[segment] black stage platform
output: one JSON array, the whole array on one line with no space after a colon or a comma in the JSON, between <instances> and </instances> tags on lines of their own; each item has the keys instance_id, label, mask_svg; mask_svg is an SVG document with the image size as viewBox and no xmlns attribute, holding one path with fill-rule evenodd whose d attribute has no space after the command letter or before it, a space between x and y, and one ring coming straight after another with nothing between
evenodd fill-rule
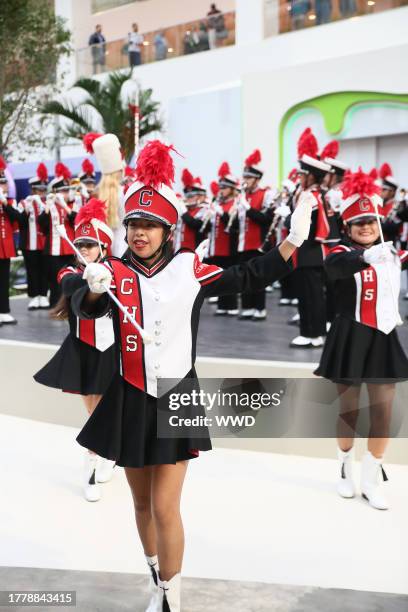
<instances>
[{"instance_id":1,"label":"black stage platform","mask_svg":"<svg viewBox=\"0 0 408 612\"><path fill-rule=\"evenodd\" d=\"M298 333L298 327L288 326L287 322L298 310L294 307L278 307L280 291L276 290L267 297L268 318L265 322L240 321L235 317L214 317L215 305L206 303L202 308L198 340L197 355L208 357L271 360L275 361L318 362L321 353L321 349L291 349L288 344ZM24 341L60 345L67 333L67 323L49 320L47 311L27 311L28 298L17 298L11 300L12 313L18 320L18 325L0 326L0 339ZM405 321L404 326L397 329L403 347L408 353L408 321L404 318L408 313L408 301L400 300L400 312Z\"/></svg>"}]
</instances>

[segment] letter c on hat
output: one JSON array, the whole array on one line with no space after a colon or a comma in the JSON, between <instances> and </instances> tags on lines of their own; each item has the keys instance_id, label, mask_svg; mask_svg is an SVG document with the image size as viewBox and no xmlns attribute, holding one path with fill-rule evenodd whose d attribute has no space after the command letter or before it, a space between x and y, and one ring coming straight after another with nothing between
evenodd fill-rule
<instances>
[{"instance_id":1,"label":"letter c on hat","mask_svg":"<svg viewBox=\"0 0 408 612\"><path fill-rule=\"evenodd\" d=\"M142 206L147 207L151 206L151 205L153 201L153 191L150 189L142 189L139 193L139 205Z\"/></svg>"}]
</instances>

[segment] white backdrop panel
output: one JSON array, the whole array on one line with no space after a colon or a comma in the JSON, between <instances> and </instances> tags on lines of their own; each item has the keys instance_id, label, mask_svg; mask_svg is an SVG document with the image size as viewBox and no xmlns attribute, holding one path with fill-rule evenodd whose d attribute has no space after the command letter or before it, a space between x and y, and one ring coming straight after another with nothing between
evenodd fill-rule
<instances>
[{"instance_id":1,"label":"white backdrop panel","mask_svg":"<svg viewBox=\"0 0 408 612\"><path fill-rule=\"evenodd\" d=\"M200 93L171 100L169 112L168 133L168 139L185 158L174 157L177 170L177 184L179 184L180 171L184 167L188 167L195 176L200 175L207 186L211 180L216 179L219 165L225 160L229 162L233 173L239 173L241 169L241 89L238 85L230 88Z\"/></svg>"}]
</instances>

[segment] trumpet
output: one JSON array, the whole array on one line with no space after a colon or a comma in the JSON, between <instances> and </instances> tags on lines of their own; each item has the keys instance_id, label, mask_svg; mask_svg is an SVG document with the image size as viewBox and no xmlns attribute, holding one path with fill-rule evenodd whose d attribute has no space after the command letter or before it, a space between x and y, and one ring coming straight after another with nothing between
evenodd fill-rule
<instances>
[{"instance_id":1,"label":"trumpet","mask_svg":"<svg viewBox=\"0 0 408 612\"><path fill-rule=\"evenodd\" d=\"M229 233L237 217L244 207L243 204L244 204L243 199L246 197L240 192L236 197L233 205L230 210L229 215L229 219L226 227L225 232ZM242 185L244 186L247 184L245 183Z\"/></svg>"},{"instance_id":2,"label":"trumpet","mask_svg":"<svg viewBox=\"0 0 408 612\"><path fill-rule=\"evenodd\" d=\"M219 202L217 198L213 198L212 202L207 204L207 209L204 213L202 220L202 224L200 229L199 232L203 234L215 213L214 206L214 205Z\"/></svg>"}]
</instances>

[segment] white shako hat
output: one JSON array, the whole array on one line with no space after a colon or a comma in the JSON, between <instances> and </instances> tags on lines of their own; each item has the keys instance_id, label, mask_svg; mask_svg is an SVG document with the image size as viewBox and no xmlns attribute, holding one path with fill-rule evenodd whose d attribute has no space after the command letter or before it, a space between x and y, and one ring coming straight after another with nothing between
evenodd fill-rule
<instances>
[{"instance_id":1,"label":"white shako hat","mask_svg":"<svg viewBox=\"0 0 408 612\"><path fill-rule=\"evenodd\" d=\"M64 164L60 162L56 162L54 173L55 174L54 178L50 182L48 186L50 190L57 191L70 189L70 181L72 174L68 167Z\"/></svg>"},{"instance_id":2,"label":"white shako hat","mask_svg":"<svg viewBox=\"0 0 408 612\"><path fill-rule=\"evenodd\" d=\"M124 166L119 140L115 134L106 134L102 135L98 133L87 133L82 140L85 148L88 153L94 153L98 163L101 174L110 174L122 170Z\"/></svg>"},{"instance_id":3,"label":"white shako hat","mask_svg":"<svg viewBox=\"0 0 408 612\"><path fill-rule=\"evenodd\" d=\"M383 202L382 198L378 195L380 189L376 184L372 175L364 173L360 167L356 173L347 172L340 186L343 196L343 201L340 210L341 217L345 223L349 223L361 219L369 217L376 217L377 211L381 219L383 216L383 211L382 206Z\"/></svg>"},{"instance_id":4,"label":"white shako hat","mask_svg":"<svg viewBox=\"0 0 408 612\"><path fill-rule=\"evenodd\" d=\"M28 182L31 188L43 189L47 189L48 181L48 173L47 168L44 163L40 163L37 167L36 171L36 175L30 178Z\"/></svg>"},{"instance_id":5,"label":"white shako hat","mask_svg":"<svg viewBox=\"0 0 408 612\"><path fill-rule=\"evenodd\" d=\"M259 164L262 158L261 153L259 149L255 149L252 154L251 154L245 159L245 163L243 173L243 178L252 178L261 179L263 175L263 170L259 169Z\"/></svg>"},{"instance_id":6,"label":"white shako hat","mask_svg":"<svg viewBox=\"0 0 408 612\"><path fill-rule=\"evenodd\" d=\"M398 189L398 184L396 179L392 175L392 169L388 163L383 163L379 170L379 175L382 180L382 187L386 189Z\"/></svg>"},{"instance_id":7,"label":"white shako hat","mask_svg":"<svg viewBox=\"0 0 408 612\"><path fill-rule=\"evenodd\" d=\"M330 166L333 173L342 177L349 168L347 164L337 159L337 157L339 150L339 141L333 140L328 143L321 152L319 156L322 161Z\"/></svg>"},{"instance_id":8,"label":"white shako hat","mask_svg":"<svg viewBox=\"0 0 408 612\"><path fill-rule=\"evenodd\" d=\"M100 243L105 246L111 246L113 239L113 232L106 222L106 209L105 205L102 201L92 197L88 202L81 207L75 219L75 231L74 244L80 241L86 241Z\"/></svg>"},{"instance_id":9,"label":"white shako hat","mask_svg":"<svg viewBox=\"0 0 408 612\"><path fill-rule=\"evenodd\" d=\"M158 140L148 142L139 154L135 171L136 182L132 183L125 194L125 214L123 222L125 226L130 219L139 218L151 219L159 222L173 230L182 212L179 199L172 188L175 170L173 161L170 152L175 150L172 145L168 146Z\"/></svg>"},{"instance_id":10,"label":"white shako hat","mask_svg":"<svg viewBox=\"0 0 408 612\"><path fill-rule=\"evenodd\" d=\"M201 177L194 177L186 167L182 172L181 178L183 185L183 192L186 198L193 196L200 195L206 195L206 190L202 183Z\"/></svg>"},{"instance_id":11,"label":"white shako hat","mask_svg":"<svg viewBox=\"0 0 408 612\"><path fill-rule=\"evenodd\" d=\"M298 153L299 173L308 174L313 174L319 182L321 181L327 173L331 172L331 166L322 161L318 157L318 143L310 128L306 128L299 138L297 147Z\"/></svg>"},{"instance_id":12,"label":"white shako hat","mask_svg":"<svg viewBox=\"0 0 408 612\"><path fill-rule=\"evenodd\" d=\"M223 162L219 168L218 173L219 179L218 184L220 188L231 188L239 190L239 179L232 174L228 162Z\"/></svg>"}]
</instances>

